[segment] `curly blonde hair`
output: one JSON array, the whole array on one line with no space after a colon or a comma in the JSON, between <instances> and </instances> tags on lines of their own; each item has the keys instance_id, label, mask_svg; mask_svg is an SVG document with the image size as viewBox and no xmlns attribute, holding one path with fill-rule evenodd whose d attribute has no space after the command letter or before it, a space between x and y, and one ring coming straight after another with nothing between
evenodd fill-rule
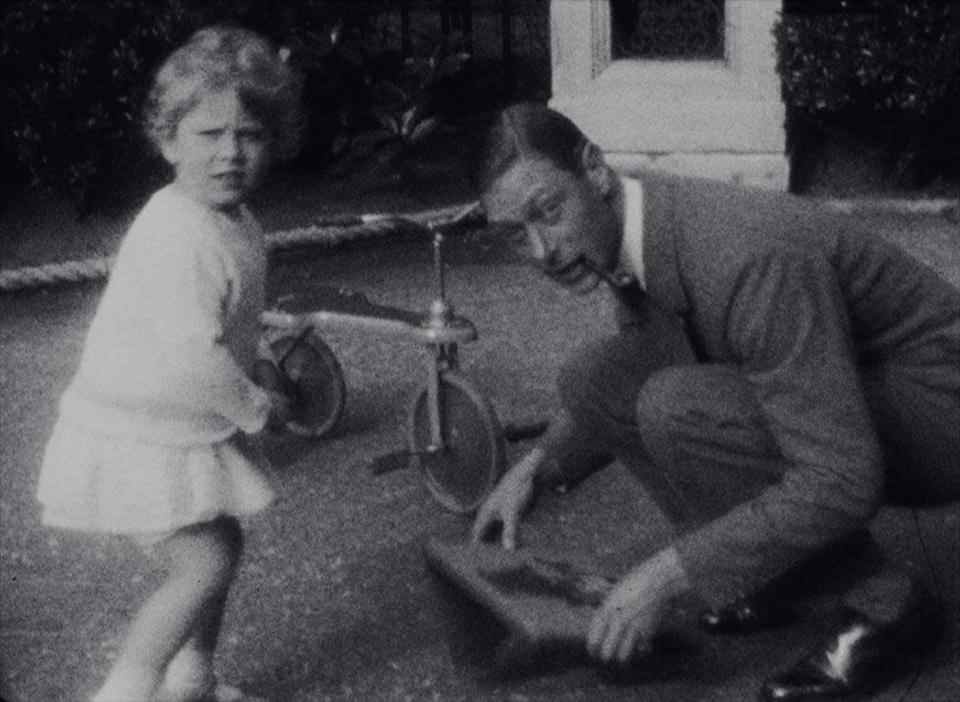
<instances>
[{"instance_id":1,"label":"curly blonde hair","mask_svg":"<svg viewBox=\"0 0 960 702\"><path fill-rule=\"evenodd\" d=\"M186 43L174 51L158 69L144 108L144 129L147 137L158 150L164 142L173 137L180 121L206 94L229 88L236 88L243 106L264 123L270 133L273 153L276 158L289 159L296 155L300 145L304 123L304 115L301 103L301 78L269 41L253 31L237 27L217 25L201 29L194 33Z\"/></svg>"}]
</instances>

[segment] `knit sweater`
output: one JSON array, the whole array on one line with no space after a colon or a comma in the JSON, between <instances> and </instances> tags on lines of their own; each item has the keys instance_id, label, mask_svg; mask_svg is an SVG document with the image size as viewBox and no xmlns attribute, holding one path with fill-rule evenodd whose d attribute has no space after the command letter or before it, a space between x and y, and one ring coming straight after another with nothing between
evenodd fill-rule
<instances>
[{"instance_id":1,"label":"knit sweater","mask_svg":"<svg viewBox=\"0 0 960 702\"><path fill-rule=\"evenodd\" d=\"M133 437L146 441L177 445L203 444L222 440L237 431L256 432L264 426L270 407L269 397L247 375L255 359L260 331L259 318L264 302L266 255L263 231L245 207L235 218L203 206L171 185L155 193L136 218L120 248L109 281L89 330L78 372L61 400L61 416L103 434Z\"/></svg>"}]
</instances>

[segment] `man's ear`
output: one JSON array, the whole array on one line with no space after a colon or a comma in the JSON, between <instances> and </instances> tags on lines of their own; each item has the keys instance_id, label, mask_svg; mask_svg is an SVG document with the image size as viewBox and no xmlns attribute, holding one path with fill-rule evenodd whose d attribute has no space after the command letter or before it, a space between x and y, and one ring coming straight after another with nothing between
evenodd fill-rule
<instances>
[{"instance_id":1,"label":"man's ear","mask_svg":"<svg viewBox=\"0 0 960 702\"><path fill-rule=\"evenodd\" d=\"M614 189L615 174L606 162L602 150L592 142L586 141L581 149L580 158L584 175L598 190L603 197L607 197Z\"/></svg>"}]
</instances>

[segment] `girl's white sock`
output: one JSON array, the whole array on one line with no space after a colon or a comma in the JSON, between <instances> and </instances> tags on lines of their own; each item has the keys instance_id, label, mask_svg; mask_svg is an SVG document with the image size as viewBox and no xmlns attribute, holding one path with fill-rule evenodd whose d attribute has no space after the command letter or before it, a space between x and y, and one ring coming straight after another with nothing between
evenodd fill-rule
<instances>
[{"instance_id":1,"label":"girl's white sock","mask_svg":"<svg viewBox=\"0 0 960 702\"><path fill-rule=\"evenodd\" d=\"M103 685L90 702L137 702L148 701L152 699L160 682L158 671L146 667L124 666L114 668Z\"/></svg>"}]
</instances>

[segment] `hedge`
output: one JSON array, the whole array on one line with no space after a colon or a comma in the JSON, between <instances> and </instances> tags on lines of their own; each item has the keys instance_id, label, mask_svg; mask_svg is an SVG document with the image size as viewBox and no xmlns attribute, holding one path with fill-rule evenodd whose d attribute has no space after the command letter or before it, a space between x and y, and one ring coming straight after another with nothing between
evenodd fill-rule
<instances>
[{"instance_id":1,"label":"hedge","mask_svg":"<svg viewBox=\"0 0 960 702\"><path fill-rule=\"evenodd\" d=\"M910 171L921 180L948 171L960 176L960 10L960 3L931 0L787 0L775 33L783 95L788 108L788 133L795 144L803 139L805 129L838 130L867 137L887 150L898 173Z\"/></svg>"},{"instance_id":2,"label":"hedge","mask_svg":"<svg viewBox=\"0 0 960 702\"><path fill-rule=\"evenodd\" d=\"M129 173L157 171L144 165L154 158L139 132L139 111L155 65L196 29L211 22L233 22L246 25L276 39L323 24L322 2L306 0L281 5L250 0L47 0L26 0L7 4L0 15L0 92L5 104L0 116L3 153L17 164L15 170L35 184L71 194L85 210Z\"/></svg>"}]
</instances>

